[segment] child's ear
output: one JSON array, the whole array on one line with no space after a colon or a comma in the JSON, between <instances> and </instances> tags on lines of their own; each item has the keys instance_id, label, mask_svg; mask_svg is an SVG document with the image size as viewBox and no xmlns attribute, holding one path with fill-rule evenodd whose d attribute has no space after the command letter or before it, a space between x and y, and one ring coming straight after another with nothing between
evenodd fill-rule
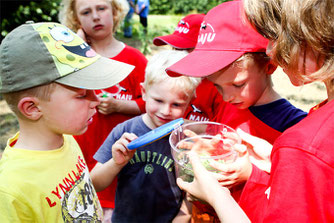
<instances>
[{"instance_id":1,"label":"child's ear","mask_svg":"<svg viewBox=\"0 0 334 223\"><path fill-rule=\"evenodd\" d=\"M42 113L40 110L38 106L38 99L34 97L24 97L19 101L18 105L18 108L22 115L31 120L37 121L42 115Z\"/></svg>"},{"instance_id":2,"label":"child's ear","mask_svg":"<svg viewBox=\"0 0 334 223\"><path fill-rule=\"evenodd\" d=\"M266 68L266 73L269 75L273 74L276 69L277 69L277 65L271 60L270 60L267 65Z\"/></svg>"},{"instance_id":3,"label":"child's ear","mask_svg":"<svg viewBox=\"0 0 334 223\"><path fill-rule=\"evenodd\" d=\"M146 100L146 91L143 83L140 83L140 85L142 96L142 98L145 102Z\"/></svg>"}]
</instances>

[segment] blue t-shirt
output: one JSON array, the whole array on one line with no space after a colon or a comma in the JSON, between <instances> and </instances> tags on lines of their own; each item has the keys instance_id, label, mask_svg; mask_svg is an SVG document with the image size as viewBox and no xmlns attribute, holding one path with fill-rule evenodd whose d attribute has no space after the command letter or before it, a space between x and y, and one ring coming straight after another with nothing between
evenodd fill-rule
<instances>
[{"instance_id":1,"label":"blue t-shirt","mask_svg":"<svg viewBox=\"0 0 334 223\"><path fill-rule=\"evenodd\" d=\"M252 113L256 117L269 126L280 132L284 131L288 128L294 125L300 121L307 116L307 113L293 106L290 102L285 99L280 99L270 103L262 105L249 107L249 109Z\"/></svg>"},{"instance_id":2,"label":"blue t-shirt","mask_svg":"<svg viewBox=\"0 0 334 223\"><path fill-rule=\"evenodd\" d=\"M158 223L171 222L178 212L181 204L182 198L181 190L176 184L174 161L171 154L171 150L169 142L169 135L144 147L138 148L134 156L130 161L120 172L117 177L118 181L116 190L115 207L112 217L112 223L125 222L156 222ZM116 126L109 135L103 144L96 153L94 157L98 162L103 163L107 162L112 156L111 148L115 141L119 139L124 132L134 133L138 136L143 135L151 130L143 123L142 116L138 116L121 123Z\"/></svg>"},{"instance_id":3,"label":"blue t-shirt","mask_svg":"<svg viewBox=\"0 0 334 223\"><path fill-rule=\"evenodd\" d=\"M149 12L149 0L138 0L137 2L139 10L141 10L142 6L145 5L145 8L141 11L139 15L141 16L139 17L143 17L146 18L148 16Z\"/></svg>"}]
</instances>

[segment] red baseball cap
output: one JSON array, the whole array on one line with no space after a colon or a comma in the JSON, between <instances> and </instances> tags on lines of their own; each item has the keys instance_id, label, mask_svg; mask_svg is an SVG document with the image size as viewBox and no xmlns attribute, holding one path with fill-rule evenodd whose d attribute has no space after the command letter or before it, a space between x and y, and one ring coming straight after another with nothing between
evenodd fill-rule
<instances>
[{"instance_id":1,"label":"red baseball cap","mask_svg":"<svg viewBox=\"0 0 334 223\"><path fill-rule=\"evenodd\" d=\"M247 52L265 52L268 42L269 41L255 31L242 15L243 15L243 6L240 0L222 3L209 11L202 22L198 37L198 41L194 50L184 58L166 69L167 74L171 76L178 76L183 75L197 77L202 77L210 75L222 69L230 64Z\"/></svg>"},{"instance_id":2,"label":"red baseball cap","mask_svg":"<svg viewBox=\"0 0 334 223\"><path fill-rule=\"evenodd\" d=\"M180 49L184 49L195 48L197 41L198 34L201 26L201 24L204 18L205 14L189 14L180 20L173 34L163 36L155 37L153 40L153 44L157 46L166 45L170 45L175 48Z\"/></svg>"}]
</instances>

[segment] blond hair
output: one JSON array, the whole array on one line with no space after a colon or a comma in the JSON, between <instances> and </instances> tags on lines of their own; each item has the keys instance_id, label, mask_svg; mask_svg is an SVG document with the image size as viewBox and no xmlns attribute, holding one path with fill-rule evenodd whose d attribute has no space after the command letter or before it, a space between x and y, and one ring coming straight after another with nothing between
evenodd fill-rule
<instances>
[{"instance_id":1,"label":"blond hair","mask_svg":"<svg viewBox=\"0 0 334 223\"><path fill-rule=\"evenodd\" d=\"M164 50L154 55L149 61L146 68L145 73L145 80L143 84L147 91L152 85L162 83L160 82L168 81L172 89L182 89L187 97L194 97L196 88L201 81L201 79L187 76L173 77L168 76L165 70L170 66L183 58L188 54L186 51L168 50Z\"/></svg>"},{"instance_id":2,"label":"blond hair","mask_svg":"<svg viewBox=\"0 0 334 223\"><path fill-rule=\"evenodd\" d=\"M69 28L75 32L80 28L80 23L77 17L77 13L75 7L75 0L62 0L61 5L58 16L61 23ZM129 6L126 0L107 0L105 1L111 4L113 16L113 33L115 33L118 28L129 10Z\"/></svg>"},{"instance_id":3,"label":"blond hair","mask_svg":"<svg viewBox=\"0 0 334 223\"><path fill-rule=\"evenodd\" d=\"M273 51L273 60L283 67L287 67L294 72L295 77L305 82L314 81L322 81L327 80L331 81L333 86L334 56L334 25L333 21L334 9L334 2L331 0L243 0L246 17L253 26L265 37L276 42ZM304 54L308 48L312 52L316 52L318 65L320 65L321 59L324 59L320 69L312 74L305 75L305 65L300 66L299 55ZM304 70L300 71L298 67L303 67Z\"/></svg>"},{"instance_id":4,"label":"blond hair","mask_svg":"<svg viewBox=\"0 0 334 223\"><path fill-rule=\"evenodd\" d=\"M52 83L39 86L19 91L15 92L5 93L3 93L3 97L11 110L12 110L17 117L23 118L22 114L19 112L18 108L18 104L21 99L25 97L35 97L45 101L49 101L52 93L53 93L57 85L57 83L53 82Z\"/></svg>"},{"instance_id":5,"label":"blond hair","mask_svg":"<svg viewBox=\"0 0 334 223\"><path fill-rule=\"evenodd\" d=\"M281 11L280 0L243 0L243 5L244 9L247 19L256 30L263 36L268 39L272 40L276 40L280 31L281 27Z\"/></svg>"},{"instance_id":6,"label":"blond hair","mask_svg":"<svg viewBox=\"0 0 334 223\"><path fill-rule=\"evenodd\" d=\"M299 63L299 55L304 53L304 58L307 48L318 54L317 61L319 66L320 58L324 59L322 66L319 70L309 75L304 75L305 71L305 65L303 63L304 71L299 72L298 78L304 81L312 81L333 79L334 67L334 25L333 21L334 9L334 2L331 0L298 0L292 1L282 0L282 29L275 48L274 55L277 62L283 66L286 66L293 70L298 71Z\"/></svg>"},{"instance_id":7,"label":"blond hair","mask_svg":"<svg viewBox=\"0 0 334 223\"><path fill-rule=\"evenodd\" d=\"M271 59L266 53L262 52L248 52L244 54L239 58L235 61L232 63L236 63L241 61L244 62L252 61L258 68L265 68L265 67L271 60Z\"/></svg>"}]
</instances>

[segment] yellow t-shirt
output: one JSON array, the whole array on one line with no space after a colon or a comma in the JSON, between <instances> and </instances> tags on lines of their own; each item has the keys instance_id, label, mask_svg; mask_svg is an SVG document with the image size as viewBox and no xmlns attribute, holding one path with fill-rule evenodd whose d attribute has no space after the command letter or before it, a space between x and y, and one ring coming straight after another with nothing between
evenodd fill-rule
<instances>
[{"instance_id":1,"label":"yellow t-shirt","mask_svg":"<svg viewBox=\"0 0 334 223\"><path fill-rule=\"evenodd\" d=\"M64 135L64 145L59 149L47 151L41 151L13 148L9 145L18 138L18 132L14 137L8 140L7 146L0 161L0 222L73 222L100 222L102 218L102 210L97 195L90 179L88 170L81 151L78 145L72 136Z\"/></svg>"}]
</instances>

